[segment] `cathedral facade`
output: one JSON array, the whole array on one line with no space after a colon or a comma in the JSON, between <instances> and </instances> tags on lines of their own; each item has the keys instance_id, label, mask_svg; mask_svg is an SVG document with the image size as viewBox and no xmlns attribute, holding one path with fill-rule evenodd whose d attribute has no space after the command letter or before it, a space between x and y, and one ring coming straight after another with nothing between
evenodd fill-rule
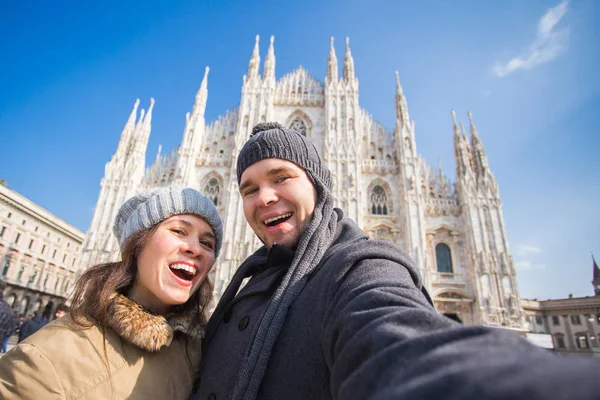
<instances>
[{"instance_id":1,"label":"cathedral facade","mask_svg":"<svg viewBox=\"0 0 600 400\"><path fill-rule=\"evenodd\" d=\"M212 122L207 122L204 116L208 95L208 66L191 110L187 115L181 146L169 154L158 155L153 165L146 167L145 160L154 103L152 98L148 111L138 114L138 99L125 126L115 153L107 164L92 222L83 244L82 267L116 257L118 246L111 229L118 207L138 190L159 185L178 184L195 188L213 200L224 220L224 243L218 262L211 274L215 284L215 295L220 296L239 264L262 244L245 221L235 172L237 155L257 122L276 121L303 134L314 142L332 173L336 202L346 216L355 220L370 237L392 241L398 244L416 261L438 311L467 324L479 323L519 330L523 328L523 317L512 258L509 251L498 185L491 171L477 130L469 113L469 137L452 112L456 174L454 185L445 177L440 168L432 168L417 152L414 122L410 120L407 103L397 73L395 102L396 120L394 130L388 130L359 105L359 83L355 73L353 56L347 38L341 78L338 72L338 62L332 37L324 84L301 67L276 80L274 38L271 38L261 75L258 35L243 82L240 103Z\"/></svg>"}]
</instances>

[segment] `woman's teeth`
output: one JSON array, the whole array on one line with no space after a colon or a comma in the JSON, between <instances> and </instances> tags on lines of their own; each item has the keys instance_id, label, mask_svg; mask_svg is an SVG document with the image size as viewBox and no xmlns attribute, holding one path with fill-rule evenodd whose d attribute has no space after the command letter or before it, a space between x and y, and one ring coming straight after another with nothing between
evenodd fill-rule
<instances>
[{"instance_id":1,"label":"woman's teeth","mask_svg":"<svg viewBox=\"0 0 600 400\"><path fill-rule=\"evenodd\" d=\"M197 272L196 268L193 267L186 264L178 263L170 265L171 270L176 270L184 272L193 278L195 276Z\"/></svg>"}]
</instances>

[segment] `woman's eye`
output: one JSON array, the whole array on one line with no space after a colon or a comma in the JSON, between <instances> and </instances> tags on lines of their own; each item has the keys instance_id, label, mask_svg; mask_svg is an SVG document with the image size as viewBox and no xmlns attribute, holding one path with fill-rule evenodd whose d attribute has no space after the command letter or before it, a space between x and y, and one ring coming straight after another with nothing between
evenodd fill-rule
<instances>
[{"instance_id":1,"label":"woman's eye","mask_svg":"<svg viewBox=\"0 0 600 400\"><path fill-rule=\"evenodd\" d=\"M208 241L201 241L200 243L204 246L212 250L214 249L214 244L213 246L212 242Z\"/></svg>"},{"instance_id":2,"label":"woman's eye","mask_svg":"<svg viewBox=\"0 0 600 400\"><path fill-rule=\"evenodd\" d=\"M174 228L170 230L175 233L180 235L185 233L183 231L183 230L177 228Z\"/></svg>"}]
</instances>

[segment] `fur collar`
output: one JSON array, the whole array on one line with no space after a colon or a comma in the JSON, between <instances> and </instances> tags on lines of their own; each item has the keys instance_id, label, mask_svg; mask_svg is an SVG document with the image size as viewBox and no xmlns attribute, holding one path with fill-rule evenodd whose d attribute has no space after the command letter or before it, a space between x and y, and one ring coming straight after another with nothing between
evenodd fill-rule
<instances>
[{"instance_id":1,"label":"fur collar","mask_svg":"<svg viewBox=\"0 0 600 400\"><path fill-rule=\"evenodd\" d=\"M201 326L191 326L193 320L191 313L173 315L166 318L164 316L153 314L138 304L121 294L114 294L111 298L111 302L109 306L109 315L108 325L122 338L140 348L150 352L158 352L162 347L170 345L176 332L181 332L184 334L189 335L190 339L201 339L204 335L204 324Z\"/></svg>"}]
</instances>

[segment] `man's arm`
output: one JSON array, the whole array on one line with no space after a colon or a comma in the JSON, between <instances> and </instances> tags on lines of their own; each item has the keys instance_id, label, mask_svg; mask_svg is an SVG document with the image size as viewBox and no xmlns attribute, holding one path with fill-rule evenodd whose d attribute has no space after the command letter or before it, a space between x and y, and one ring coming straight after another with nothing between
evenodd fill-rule
<instances>
[{"instance_id":1,"label":"man's arm","mask_svg":"<svg viewBox=\"0 0 600 400\"><path fill-rule=\"evenodd\" d=\"M439 314L431 307L405 267L397 262L380 259L361 260L347 270L335 284L324 319L322 345L331 374L331 389L334 399L382 399L393 398L422 399L433 398L456 399L474 398L489 399L525 398L530 399L596 399L600 397L600 384L597 371L600 364L591 360L560 357L533 346L516 334L500 329L478 326L464 327Z\"/></svg>"}]
</instances>

